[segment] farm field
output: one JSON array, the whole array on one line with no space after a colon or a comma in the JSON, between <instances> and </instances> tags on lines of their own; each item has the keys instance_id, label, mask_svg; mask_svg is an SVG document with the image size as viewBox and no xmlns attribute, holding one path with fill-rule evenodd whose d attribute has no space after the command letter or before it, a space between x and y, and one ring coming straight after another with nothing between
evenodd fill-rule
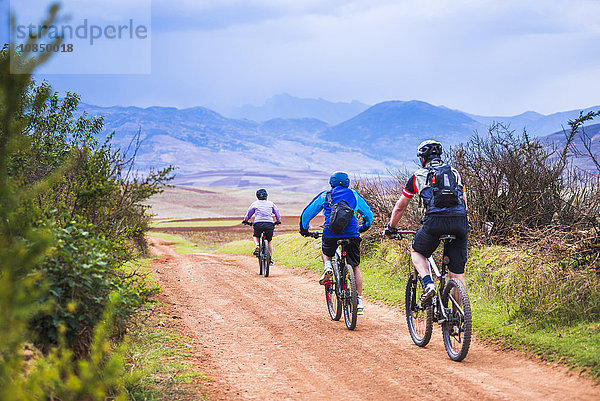
<instances>
[{"instance_id":1,"label":"farm field","mask_svg":"<svg viewBox=\"0 0 600 401\"><path fill-rule=\"evenodd\" d=\"M146 204L152 208L155 219L190 219L213 218L236 218L241 221L249 206L256 198L255 193L256 189L231 189L208 187L175 186L165 189L164 193L153 196ZM291 216L299 216L304 208L316 194L287 191L269 190L269 199L277 205L282 215ZM197 227L203 227L198 222Z\"/></svg>"}]
</instances>

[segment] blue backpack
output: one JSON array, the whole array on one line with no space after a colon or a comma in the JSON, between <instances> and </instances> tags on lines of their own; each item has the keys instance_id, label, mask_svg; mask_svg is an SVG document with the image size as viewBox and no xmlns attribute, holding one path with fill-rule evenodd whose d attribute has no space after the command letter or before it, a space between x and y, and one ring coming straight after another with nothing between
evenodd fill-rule
<instances>
[{"instance_id":1,"label":"blue backpack","mask_svg":"<svg viewBox=\"0 0 600 401\"><path fill-rule=\"evenodd\" d=\"M343 234L346 228L354 215L354 210L349 206L347 202L343 200L335 204L332 204L332 199L330 190L327 193L327 201L331 209L329 220L329 228L333 233L338 234Z\"/></svg>"}]
</instances>

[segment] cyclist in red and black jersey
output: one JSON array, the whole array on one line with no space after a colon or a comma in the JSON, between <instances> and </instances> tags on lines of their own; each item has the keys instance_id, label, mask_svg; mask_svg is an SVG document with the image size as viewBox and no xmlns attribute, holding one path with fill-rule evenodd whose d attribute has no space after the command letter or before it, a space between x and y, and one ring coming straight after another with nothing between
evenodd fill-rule
<instances>
[{"instance_id":1,"label":"cyclist in red and black jersey","mask_svg":"<svg viewBox=\"0 0 600 401\"><path fill-rule=\"evenodd\" d=\"M442 144L433 140L426 140L419 145L417 153L422 165L407 182L400 198L393 209L391 217L384 234L390 238L396 231L396 227L403 215L411 199L417 194L424 202L426 209L423 225L415 235L411 250L411 259L421 278L424 287L423 300L431 299L435 294L435 287L429 271L428 259L439 245L439 236L447 234L455 235L456 239L449 243L447 250L450 261L449 269L451 278L456 278L465 284L464 275L464 269L467 259L467 240L468 234L467 201L461 176L453 167L452 172L460 194L458 204L451 207L437 207L430 200L432 190L424 191L427 187L427 177L430 171L426 166L441 165Z\"/></svg>"}]
</instances>

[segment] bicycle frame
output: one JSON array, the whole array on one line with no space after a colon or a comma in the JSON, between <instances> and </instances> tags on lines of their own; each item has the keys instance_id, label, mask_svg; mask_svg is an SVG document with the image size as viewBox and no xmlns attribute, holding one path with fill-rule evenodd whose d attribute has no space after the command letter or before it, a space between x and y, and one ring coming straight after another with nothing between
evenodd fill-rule
<instances>
[{"instance_id":1,"label":"bicycle frame","mask_svg":"<svg viewBox=\"0 0 600 401\"><path fill-rule=\"evenodd\" d=\"M446 309L442 306L441 295L446 283L446 277L448 273L447 265L449 264L449 259L447 255L447 245L453 238L449 236L446 238L442 239L443 243L443 251L442 268L440 272L434 258L431 256L427 259L430 267L430 274L432 269L439 282L437 292L435 296L433 305L434 309L434 321L436 321L439 325L448 320L448 315ZM454 306L458 308L463 315L465 313L459 303L458 303L450 293L449 298ZM413 266L413 274L417 274L417 273Z\"/></svg>"},{"instance_id":2,"label":"bicycle frame","mask_svg":"<svg viewBox=\"0 0 600 401\"><path fill-rule=\"evenodd\" d=\"M446 279L448 272L447 267L449 263L449 259L447 255L447 244L456 237L449 235L441 237L443 245L442 267L440 271L432 254L427 260L429 265L429 274L433 272L438 279L438 285L437 292L432 301L434 310L433 317L434 321L441 324L448 320L448 313L442 304L441 295L446 284ZM455 300L453 296L450 294L449 298L454 306L458 308L463 315L465 313L459 303ZM414 278L418 278L419 276L417 270L411 265L411 271ZM399 231L400 237L401 239L403 234L410 234L414 235L415 231Z\"/></svg>"},{"instance_id":3,"label":"bicycle frame","mask_svg":"<svg viewBox=\"0 0 600 401\"><path fill-rule=\"evenodd\" d=\"M339 244L334 257L338 257L339 261L334 268L335 271L334 278L336 281L336 294L341 301L345 302L349 297L346 293L345 280L342 280L342 276L343 268L346 264L346 253L344 249L343 244Z\"/></svg>"},{"instance_id":4,"label":"bicycle frame","mask_svg":"<svg viewBox=\"0 0 600 401\"><path fill-rule=\"evenodd\" d=\"M349 239L338 239L335 253L332 259L332 266L334 273L334 282L324 282L329 313L332 320L339 320L341 313L343 313L346 326L349 330L355 330L357 319L357 291L353 268L347 265L345 245L349 243ZM308 233L312 238L319 238L322 233ZM336 303L335 310L331 296L335 294ZM336 289L333 293L332 285Z\"/></svg>"}]
</instances>

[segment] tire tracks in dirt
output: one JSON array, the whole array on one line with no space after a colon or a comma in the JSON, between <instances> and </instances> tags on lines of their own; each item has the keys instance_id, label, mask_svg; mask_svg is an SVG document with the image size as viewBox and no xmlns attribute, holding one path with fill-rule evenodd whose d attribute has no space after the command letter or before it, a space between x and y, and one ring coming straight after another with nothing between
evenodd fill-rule
<instances>
[{"instance_id":1,"label":"tire tracks in dirt","mask_svg":"<svg viewBox=\"0 0 600 401\"><path fill-rule=\"evenodd\" d=\"M408 333L403 312L398 309L367 302L364 316L359 316L356 331L348 331L343 322L333 322L327 313L323 288L318 285L316 273L274 265L269 278L259 277L256 258L248 255L198 254L178 255L170 241L151 237L152 252L163 257L150 262L164 292L162 298L167 300L182 319L188 331L202 346L198 353L199 366L212 379L210 396L216 399L270 400L275 399L330 400L334 399L359 400L437 399L460 400L596 400L600 399L600 388L587 378L568 372L563 368L529 359L514 352L496 350L474 340L467 358L461 363L451 362L443 346L439 327L435 326L432 340L426 348L419 348L413 344Z\"/></svg>"}]
</instances>

